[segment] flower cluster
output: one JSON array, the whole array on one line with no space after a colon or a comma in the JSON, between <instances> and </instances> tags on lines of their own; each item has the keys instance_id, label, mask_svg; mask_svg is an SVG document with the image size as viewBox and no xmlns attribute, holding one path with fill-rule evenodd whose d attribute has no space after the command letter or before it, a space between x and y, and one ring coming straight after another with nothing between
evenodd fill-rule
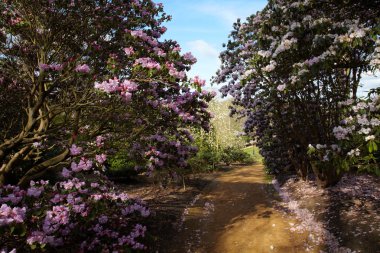
<instances>
[{"instance_id":1,"label":"flower cluster","mask_svg":"<svg viewBox=\"0 0 380 253\"><path fill-rule=\"evenodd\" d=\"M0 208L0 227L3 226L12 224L17 223L23 223L25 218L26 209L24 206L23 208L17 207L11 207L6 204L2 204Z\"/></svg>"},{"instance_id":2,"label":"flower cluster","mask_svg":"<svg viewBox=\"0 0 380 253\"><path fill-rule=\"evenodd\" d=\"M131 218L139 220L139 216L146 219L151 213L142 201L129 198L127 194L114 192L113 185L104 178L99 177L96 182L88 181L82 171L78 173L76 169L69 170L64 168L62 172L63 178L54 184L45 181L31 182L30 186L24 191L17 187L9 185L0 188L0 198L2 202L0 209L0 229L5 232L0 240L12 238L18 242L17 250L26 251L30 248L35 249L63 247L88 252L111 251L124 251L128 249L143 249L147 248L138 240L146 235L146 227L138 223L133 225ZM96 168L92 166L91 171L96 174ZM16 232L21 225L23 232ZM81 161L85 160L82 156Z\"/></svg>"},{"instance_id":3,"label":"flower cluster","mask_svg":"<svg viewBox=\"0 0 380 253\"><path fill-rule=\"evenodd\" d=\"M160 70L161 68L160 64L152 59L148 57L144 58L142 58L136 59L135 64L136 65L140 65L145 68L151 69L155 69Z\"/></svg>"},{"instance_id":4,"label":"flower cluster","mask_svg":"<svg viewBox=\"0 0 380 253\"><path fill-rule=\"evenodd\" d=\"M346 117L341 121L339 126L334 127L333 131L335 138L339 141L339 145L347 152L345 154L353 166L360 166L362 170L366 169L369 171L373 171L380 174L377 168L378 164L378 158L376 158L376 154L380 140L379 132L380 126L380 101L378 93L375 93L370 95L368 99L359 99L357 102L351 99L340 102L340 106L347 111Z\"/></svg>"}]
</instances>

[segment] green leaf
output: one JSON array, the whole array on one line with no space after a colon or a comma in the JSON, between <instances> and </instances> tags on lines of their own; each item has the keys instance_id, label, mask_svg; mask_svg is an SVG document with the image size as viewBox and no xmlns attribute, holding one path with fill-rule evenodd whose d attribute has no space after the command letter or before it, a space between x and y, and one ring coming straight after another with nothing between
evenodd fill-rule
<instances>
[{"instance_id":1,"label":"green leaf","mask_svg":"<svg viewBox=\"0 0 380 253\"><path fill-rule=\"evenodd\" d=\"M25 236L27 231L27 228L25 224L22 224L20 230L20 236Z\"/></svg>"},{"instance_id":2,"label":"green leaf","mask_svg":"<svg viewBox=\"0 0 380 253\"><path fill-rule=\"evenodd\" d=\"M371 141L367 144L369 153L372 153L373 151L373 146Z\"/></svg>"},{"instance_id":3,"label":"green leaf","mask_svg":"<svg viewBox=\"0 0 380 253\"><path fill-rule=\"evenodd\" d=\"M373 150L375 153L378 149L378 147L375 141L372 141Z\"/></svg>"}]
</instances>

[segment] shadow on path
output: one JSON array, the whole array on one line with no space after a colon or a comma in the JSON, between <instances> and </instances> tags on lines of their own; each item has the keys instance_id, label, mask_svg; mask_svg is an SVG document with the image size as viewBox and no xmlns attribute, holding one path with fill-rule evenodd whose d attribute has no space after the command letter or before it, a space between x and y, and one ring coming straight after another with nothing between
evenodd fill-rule
<instances>
[{"instance_id":1,"label":"shadow on path","mask_svg":"<svg viewBox=\"0 0 380 253\"><path fill-rule=\"evenodd\" d=\"M261 165L252 166L238 167L219 176L206 187L193 206L188 207L181 229L160 252L197 253L210 253L214 252L233 253L290 252L305 252L304 246L307 241L307 234L289 233L289 223L297 223L292 217L284 217L284 213L277 210L275 203L279 200L272 186L268 181Z\"/></svg>"}]
</instances>

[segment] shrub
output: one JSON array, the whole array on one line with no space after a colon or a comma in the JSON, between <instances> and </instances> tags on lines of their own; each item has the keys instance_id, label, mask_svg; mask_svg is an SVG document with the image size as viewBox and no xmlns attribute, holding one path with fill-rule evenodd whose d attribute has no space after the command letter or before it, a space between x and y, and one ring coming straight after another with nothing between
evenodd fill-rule
<instances>
[{"instance_id":1,"label":"shrub","mask_svg":"<svg viewBox=\"0 0 380 253\"><path fill-rule=\"evenodd\" d=\"M380 35L378 16L380 9L376 7L379 1L352 1L348 4L340 1L280 1L274 0L269 2L263 10L251 16L244 23L239 20L235 23L225 50L220 56L222 65L214 80L224 86L220 89L224 96L230 95L234 98L231 112L246 118L245 129L247 135L256 137L268 170L274 172L292 169L305 179L310 168L310 159L307 153L307 148L310 143L330 146L338 143L332 131L344 117L345 111L339 106L339 102L349 99L356 100L362 74L368 71L374 72L379 69ZM324 175L333 175L337 173L328 173Z\"/></svg>"},{"instance_id":2,"label":"shrub","mask_svg":"<svg viewBox=\"0 0 380 253\"><path fill-rule=\"evenodd\" d=\"M7 185L0 188L0 229L1 233L0 244L6 247L10 250L14 248L19 252L28 252L32 250L40 251L49 251L56 250L64 252L96 252L137 250L147 248L141 243L146 233L146 227L138 223L149 216L149 211L142 201L130 198L127 194L118 192L110 181L100 174L99 170L94 167L92 161L83 157L72 161L70 169L63 168L59 180L55 182L43 181L31 181L29 187L24 190L17 186Z\"/></svg>"}]
</instances>

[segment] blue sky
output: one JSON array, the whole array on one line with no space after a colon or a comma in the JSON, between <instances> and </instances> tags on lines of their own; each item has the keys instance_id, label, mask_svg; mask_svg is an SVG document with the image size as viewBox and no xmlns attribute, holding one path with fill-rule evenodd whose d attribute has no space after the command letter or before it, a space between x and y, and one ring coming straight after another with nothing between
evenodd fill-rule
<instances>
[{"instance_id":1,"label":"blue sky","mask_svg":"<svg viewBox=\"0 0 380 253\"><path fill-rule=\"evenodd\" d=\"M164 38L169 38L178 41L181 46L183 53L190 52L199 60L193 67L189 76L199 75L202 79L206 79L209 87L210 83L210 79L215 73L220 65L219 54L223 49L222 44L228 42L228 36L232 29L233 23L239 18L243 19L260 10L266 5L267 0L195 0L191 1L181 0L157 0L157 2L162 2L166 13L172 16L173 20L165 24L168 29ZM212 89L216 90L215 84Z\"/></svg>"},{"instance_id":2,"label":"blue sky","mask_svg":"<svg viewBox=\"0 0 380 253\"><path fill-rule=\"evenodd\" d=\"M165 12L173 17L172 21L165 24L168 29L164 37L178 41L181 46L183 53L190 52L199 60L193 67L189 74L190 77L198 75L203 79L207 80L207 88L214 90L219 90L217 86L210 87L210 79L216 72L220 65L219 54L223 49L222 44L228 42L228 36L232 29L233 24L239 17L243 20L250 15L264 8L268 0L195 0L191 1L181 0L155 0L163 3ZM364 83L364 87L359 90L359 94L361 95L370 88L374 88L380 86L380 77L369 76L362 79L362 83Z\"/></svg>"}]
</instances>

